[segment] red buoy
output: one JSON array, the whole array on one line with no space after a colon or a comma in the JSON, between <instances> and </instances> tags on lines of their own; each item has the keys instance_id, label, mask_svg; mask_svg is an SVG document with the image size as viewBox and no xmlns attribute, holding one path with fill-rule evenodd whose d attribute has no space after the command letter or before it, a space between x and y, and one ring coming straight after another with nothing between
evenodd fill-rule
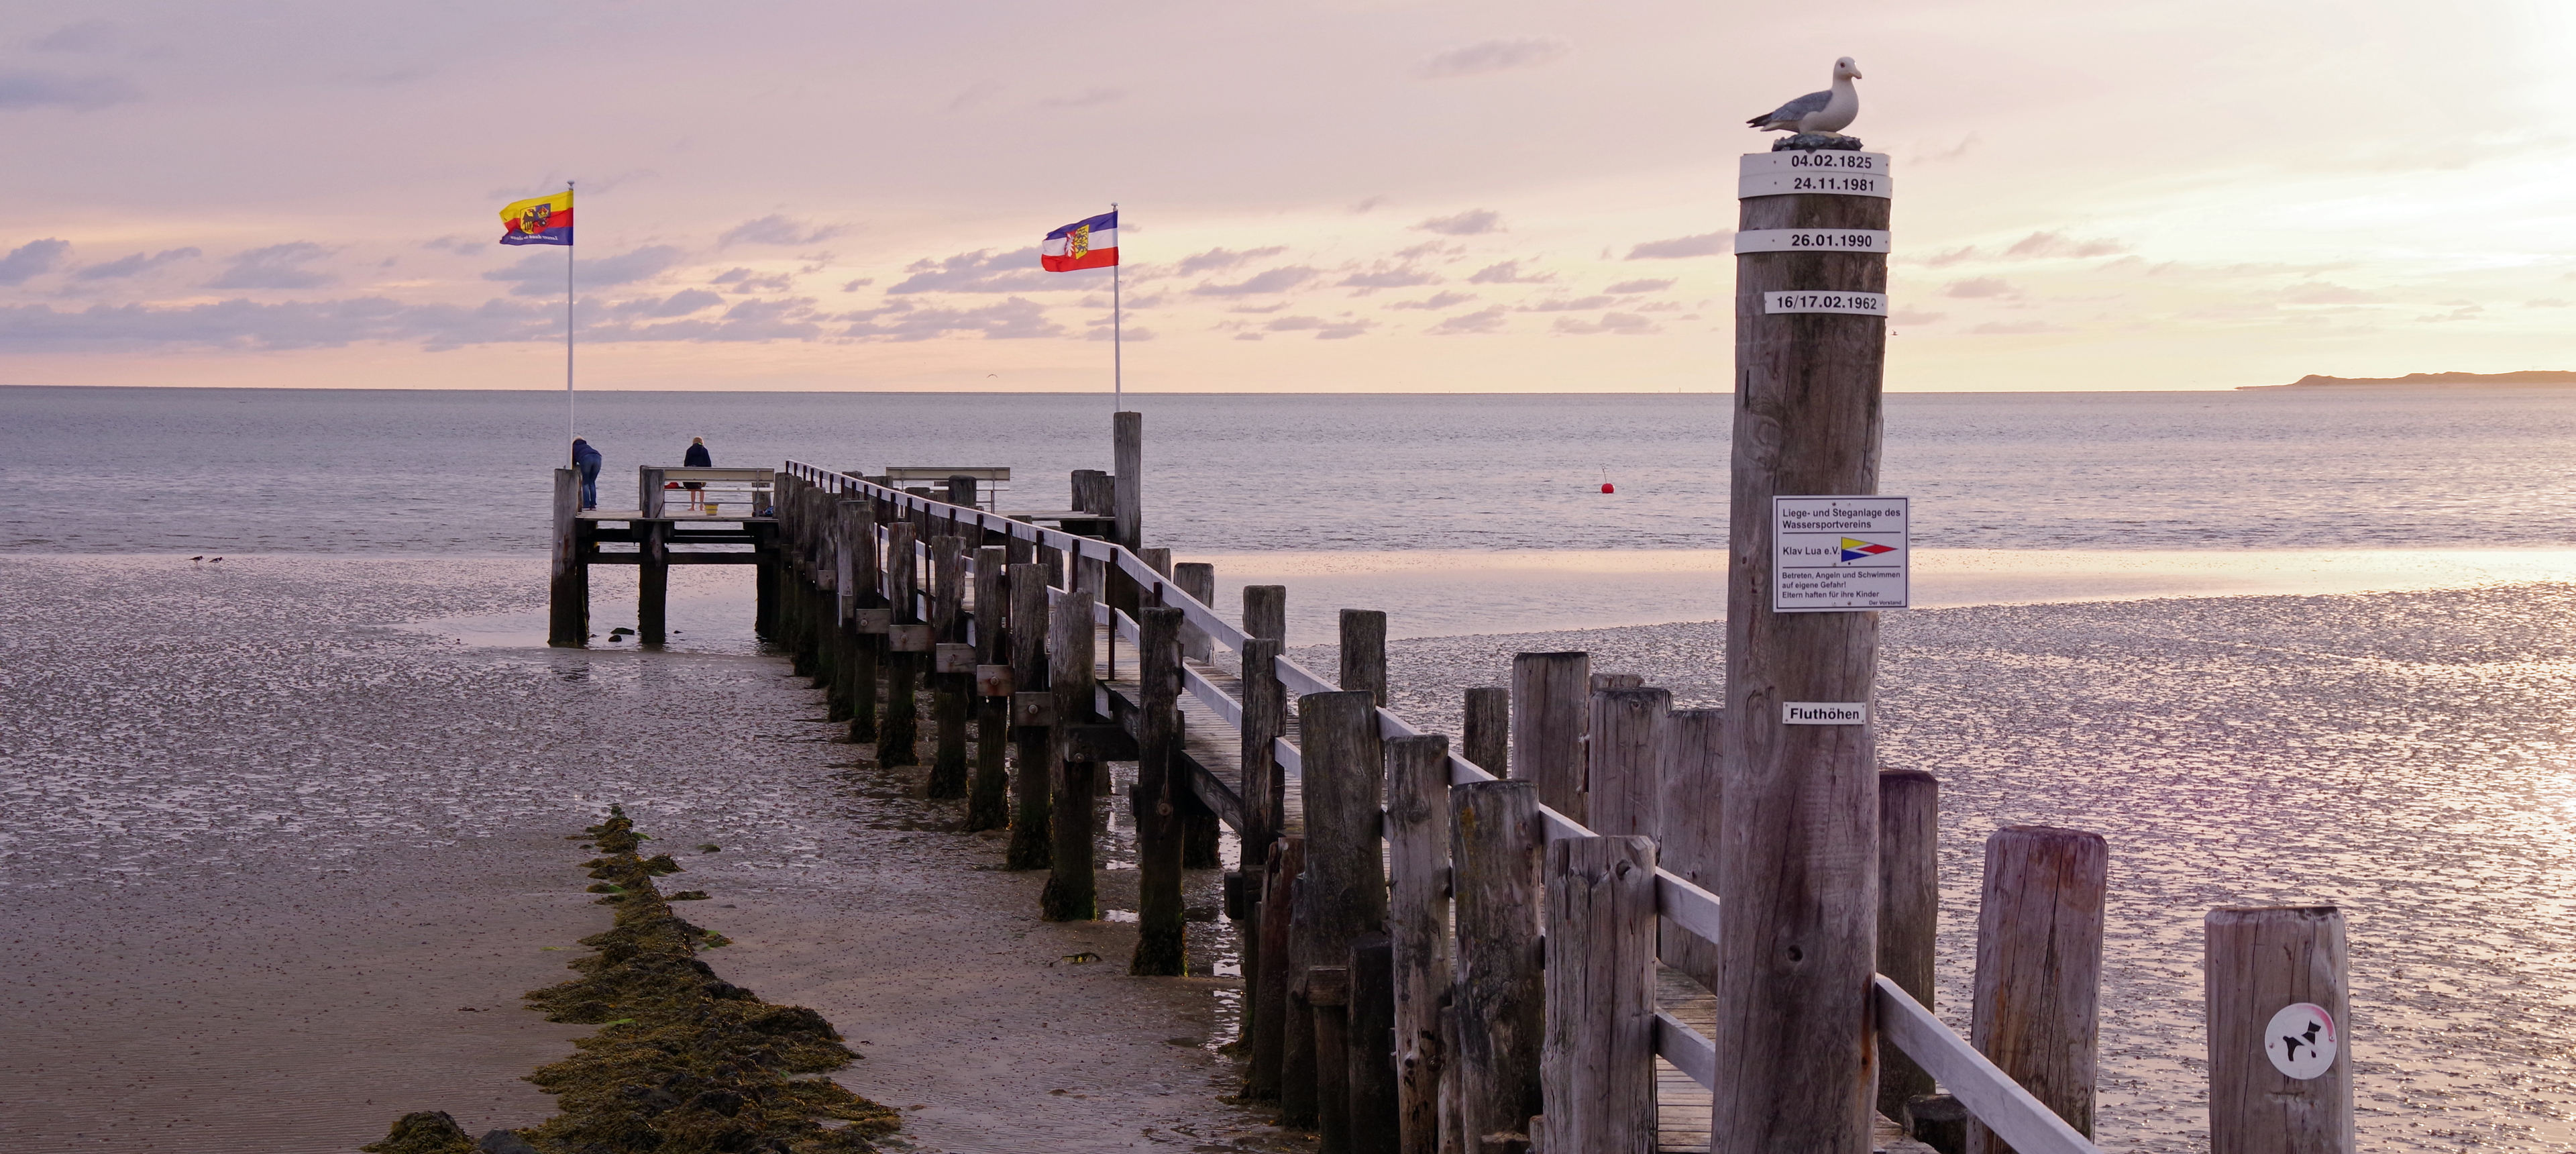
<instances>
[{"instance_id":1,"label":"red buoy","mask_svg":"<svg viewBox=\"0 0 2576 1154\"><path fill-rule=\"evenodd\" d=\"M1612 483L1605 481L1601 486L1600 491L1605 494L1615 493L1615 489Z\"/></svg>"}]
</instances>

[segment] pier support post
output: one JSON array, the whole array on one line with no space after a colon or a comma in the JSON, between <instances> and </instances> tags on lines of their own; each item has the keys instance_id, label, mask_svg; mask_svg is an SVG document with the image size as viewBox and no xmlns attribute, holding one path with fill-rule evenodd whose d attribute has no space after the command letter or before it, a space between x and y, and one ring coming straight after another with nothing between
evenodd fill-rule
<instances>
[{"instance_id":1,"label":"pier support post","mask_svg":"<svg viewBox=\"0 0 2576 1154\"><path fill-rule=\"evenodd\" d=\"M1883 770L1879 775L1879 903L1877 967L1924 1007L1933 1008L1939 891L1938 866L1938 783L1932 774L1916 770ZM1936 1092L1932 1076L1882 1037L1876 1099L1878 1112L1911 1131L1907 1104L1911 1098Z\"/></svg>"},{"instance_id":2,"label":"pier support post","mask_svg":"<svg viewBox=\"0 0 2576 1154\"><path fill-rule=\"evenodd\" d=\"M1656 908L1654 843L1643 836L1565 838L1548 844L1546 873L1547 961L1544 974L1546 1013L1542 1074L1547 1149L1628 1154L1656 1148L1655 1067L1643 1056L1653 1054Z\"/></svg>"},{"instance_id":3,"label":"pier support post","mask_svg":"<svg viewBox=\"0 0 2576 1154\"><path fill-rule=\"evenodd\" d=\"M1402 1132L1399 1119L1399 1086L1395 1055L1395 978L1391 942L1385 934L1371 933L1356 940L1349 951L1350 999L1347 1022L1349 1118L1349 1149L1355 1154L1400 1154Z\"/></svg>"},{"instance_id":4,"label":"pier support post","mask_svg":"<svg viewBox=\"0 0 2576 1154\"><path fill-rule=\"evenodd\" d=\"M1672 710L1667 716L1658 773L1662 802L1657 851L1659 867L1714 893L1723 815L1721 752L1725 714L1721 708ZM1695 934L1664 926L1657 956L1713 991L1718 986L1719 946Z\"/></svg>"},{"instance_id":5,"label":"pier support post","mask_svg":"<svg viewBox=\"0 0 2576 1154\"><path fill-rule=\"evenodd\" d=\"M972 677L970 669L962 672L942 665L965 639L965 558L969 550L965 537L945 532L932 539L932 605L931 626L934 660L931 672L935 741L933 762L926 788L928 798L964 798L968 785L967 728Z\"/></svg>"},{"instance_id":6,"label":"pier support post","mask_svg":"<svg viewBox=\"0 0 2576 1154\"><path fill-rule=\"evenodd\" d=\"M923 630L908 630L903 627L923 625L918 612L916 530L908 521L898 521L889 527L885 571L890 620L886 707L879 729L878 755L880 766L891 767L918 765L917 741L918 723L917 687L919 675L931 655L926 646L914 646Z\"/></svg>"},{"instance_id":7,"label":"pier support post","mask_svg":"<svg viewBox=\"0 0 2576 1154\"><path fill-rule=\"evenodd\" d=\"M1094 718L1094 598L1089 590L1068 592L1053 609L1049 642L1050 680L1055 717L1051 819L1052 832L1051 875L1041 895L1041 917L1050 921L1090 920L1098 917L1094 865L1096 762L1073 759L1072 729Z\"/></svg>"},{"instance_id":8,"label":"pier support post","mask_svg":"<svg viewBox=\"0 0 2576 1154\"><path fill-rule=\"evenodd\" d=\"M1315 1122L1318 1154L1352 1154L1349 1073L1347 1061L1351 977L1346 964L1317 965L1306 971L1307 995L1313 1022L1315 1054Z\"/></svg>"},{"instance_id":9,"label":"pier support post","mask_svg":"<svg viewBox=\"0 0 2576 1154\"><path fill-rule=\"evenodd\" d=\"M1298 704L1307 861L1304 878L1308 923L1292 965L1301 970L1346 964L1351 944L1364 934L1381 932L1387 916L1387 891L1381 853L1381 814L1384 756L1372 697L1366 690L1305 694ZM1348 1067L1347 1054L1327 1047L1319 1033L1315 1060L1319 1095L1329 1094L1328 1075Z\"/></svg>"},{"instance_id":10,"label":"pier support post","mask_svg":"<svg viewBox=\"0 0 2576 1154\"><path fill-rule=\"evenodd\" d=\"M1510 701L1511 691L1504 687L1475 687L1464 690L1462 741L1461 756L1498 779L1511 778L1509 754L1511 708Z\"/></svg>"},{"instance_id":11,"label":"pier support post","mask_svg":"<svg viewBox=\"0 0 2576 1154\"><path fill-rule=\"evenodd\" d=\"M2099 988L2107 881L2107 844L2098 833L2019 824L1998 830L1987 839L1979 914L1971 1042L1999 1068L2082 1135L2092 1136L2097 1065ZM1966 1150L1971 1154L2005 1154L2011 1149L1973 1116L1968 1121Z\"/></svg>"},{"instance_id":12,"label":"pier support post","mask_svg":"<svg viewBox=\"0 0 2576 1154\"><path fill-rule=\"evenodd\" d=\"M1180 794L1189 788L1182 776L1180 695L1183 677L1180 632L1183 610L1154 605L1143 609L1139 621L1137 734L1139 753L1135 794L1139 866L1139 936L1131 962L1130 975L1165 976L1185 973L1183 892L1184 836Z\"/></svg>"},{"instance_id":13,"label":"pier support post","mask_svg":"<svg viewBox=\"0 0 2576 1154\"><path fill-rule=\"evenodd\" d=\"M1257 939L1261 956L1279 961L1253 970L1248 984L1250 1053L1244 1096L1254 1101L1274 1101L1282 1098L1282 1067L1289 997L1288 959L1292 917L1289 887L1303 868L1303 840L1299 837L1280 837L1264 857L1261 898L1256 908L1256 929L1249 937Z\"/></svg>"},{"instance_id":14,"label":"pier support post","mask_svg":"<svg viewBox=\"0 0 2576 1154\"><path fill-rule=\"evenodd\" d=\"M1386 834L1391 885L1387 923L1391 940L1395 1015L1392 1042L1397 1079L1396 1128L1404 1154L1437 1154L1439 1085L1447 1064L1440 1014L1450 1001L1448 806L1448 740L1440 735L1396 738L1387 743Z\"/></svg>"},{"instance_id":15,"label":"pier support post","mask_svg":"<svg viewBox=\"0 0 2576 1154\"><path fill-rule=\"evenodd\" d=\"M561 466L554 471L552 533L549 598L549 646L577 647L586 645L589 632L586 545L581 528L578 470Z\"/></svg>"},{"instance_id":16,"label":"pier support post","mask_svg":"<svg viewBox=\"0 0 2576 1154\"><path fill-rule=\"evenodd\" d=\"M1528 1143L1530 1118L1541 1110L1540 1066L1544 999L1539 916L1543 843L1536 782L1519 780L1462 784L1450 790L1454 914L1457 923L1453 1020L1457 1035L1455 1084L1458 1116L1469 1154L1497 1154Z\"/></svg>"},{"instance_id":17,"label":"pier support post","mask_svg":"<svg viewBox=\"0 0 2576 1154\"><path fill-rule=\"evenodd\" d=\"M1376 707L1384 707L1389 699L1386 644L1387 620L1384 611L1343 609L1339 616L1340 687L1347 691L1369 692Z\"/></svg>"},{"instance_id":18,"label":"pier support post","mask_svg":"<svg viewBox=\"0 0 2576 1154\"><path fill-rule=\"evenodd\" d=\"M641 561L639 568L638 630L641 644L659 647L665 643L669 561L669 535L672 527L668 521L653 520L639 523L642 530Z\"/></svg>"},{"instance_id":19,"label":"pier support post","mask_svg":"<svg viewBox=\"0 0 2576 1154\"><path fill-rule=\"evenodd\" d=\"M2217 909L2206 917L2205 985L2210 1083L2210 1154L2351 1154L2355 1149L2347 949L2343 916L2336 907Z\"/></svg>"},{"instance_id":20,"label":"pier support post","mask_svg":"<svg viewBox=\"0 0 2576 1154\"><path fill-rule=\"evenodd\" d=\"M879 628L864 628L858 618L860 612L882 610L884 606L876 530L875 502L865 499L843 499L838 504L850 549L853 619L844 627L851 631L852 690L850 702L849 739L854 742L874 742L878 735L878 711L879 675L888 635Z\"/></svg>"},{"instance_id":21,"label":"pier support post","mask_svg":"<svg viewBox=\"0 0 2576 1154\"><path fill-rule=\"evenodd\" d=\"M1717 892L1727 911L1714 1042L1722 1079L1714 1095L1712 1154L1863 1154L1870 1149L1874 1073L1869 1011L1875 958L1877 770L1871 725L1786 725L1782 707L1789 702L1867 703L1872 697L1879 624L1875 612L1774 612L1774 496L1875 495L1878 483L1885 320L1877 315L1769 311L1769 293L1793 289L1883 294L1887 274L1883 253L1800 250L1738 255L1727 636L1724 819ZM1768 229L1887 229L1890 201L1883 196L1796 193L1742 198L1738 235Z\"/></svg>"},{"instance_id":22,"label":"pier support post","mask_svg":"<svg viewBox=\"0 0 2576 1154\"><path fill-rule=\"evenodd\" d=\"M1010 661L1013 676L1012 721L1015 769L1010 839L1005 862L1006 870L1047 869L1052 859L1050 824L1053 698L1047 694L1049 617L1047 567L1031 562L1008 566Z\"/></svg>"},{"instance_id":23,"label":"pier support post","mask_svg":"<svg viewBox=\"0 0 2576 1154\"><path fill-rule=\"evenodd\" d=\"M1537 783L1539 802L1579 824L1587 824L1583 785L1583 747L1589 691L1589 654L1581 652L1521 653L1514 658L1511 687L1511 768L1513 777Z\"/></svg>"},{"instance_id":24,"label":"pier support post","mask_svg":"<svg viewBox=\"0 0 2576 1154\"><path fill-rule=\"evenodd\" d=\"M1601 836L1657 838L1661 831L1662 804L1661 759L1668 734L1671 694L1667 690L1651 688L1608 688L1592 692L1587 727L1588 827Z\"/></svg>"},{"instance_id":25,"label":"pier support post","mask_svg":"<svg viewBox=\"0 0 2576 1154\"><path fill-rule=\"evenodd\" d=\"M1172 565L1172 582L1182 591L1201 604L1213 608L1215 585L1214 564L1201 562L1182 562ZM1184 655L1187 659L1204 663L1213 660L1213 640L1196 625L1185 625L1183 633Z\"/></svg>"},{"instance_id":26,"label":"pier support post","mask_svg":"<svg viewBox=\"0 0 2576 1154\"><path fill-rule=\"evenodd\" d=\"M969 832L1004 828L1009 824L1007 758L1008 695L989 692L998 687L987 683L985 672L1008 667L1003 664L1006 651L1006 548L990 544L975 551L973 620L978 671L973 677L976 731L974 769L963 829Z\"/></svg>"}]
</instances>

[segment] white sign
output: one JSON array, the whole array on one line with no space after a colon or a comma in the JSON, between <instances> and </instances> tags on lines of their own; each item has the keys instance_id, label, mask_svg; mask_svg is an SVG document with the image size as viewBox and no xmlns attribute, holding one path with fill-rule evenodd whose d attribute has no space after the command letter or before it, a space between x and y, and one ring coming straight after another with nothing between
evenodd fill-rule
<instances>
[{"instance_id":1,"label":"white sign","mask_svg":"<svg viewBox=\"0 0 2576 1154\"><path fill-rule=\"evenodd\" d=\"M1786 150L1777 152L1747 154L1741 157L1739 173L1739 198L1800 193L1892 197L1888 154L1834 150Z\"/></svg>"},{"instance_id":2,"label":"white sign","mask_svg":"<svg viewBox=\"0 0 2576 1154\"><path fill-rule=\"evenodd\" d=\"M1734 237L1734 252L1738 254L1761 252L1850 252L1884 254L1890 253L1889 231L1885 230L1863 229L1762 229L1741 231Z\"/></svg>"},{"instance_id":3,"label":"white sign","mask_svg":"<svg viewBox=\"0 0 2576 1154\"><path fill-rule=\"evenodd\" d=\"M1866 725L1868 720L1867 703L1835 703L1789 702L1783 704L1783 723L1793 725Z\"/></svg>"},{"instance_id":4,"label":"white sign","mask_svg":"<svg viewBox=\"0 0 2576 1154\"><path fill-rule=\"evenodd\" d=\"M2264 1049L2272 1064L2287 1077L2299 1080L2313 1079L2326 1073L2333 1064L2340 1048L2336 1028L2330 1013L2320 1006L2308 1003L2295 1003L2280 1009L2270 1020L2265 1032Z\"/></svg>"},{"instance_id":5,"label":"white sign","mask_svg":"<svg viewBox=\"0 0 2576 1154\"><path fill-rule=\"evenodd\" d=\"M1801 290L1764 292L1765 312L1769 314L1822 313L1885 316L1888 311L1886 296L1881 293Z\"/></svg>"},{"instance_id":6,"label":"white sign","mask_svg":"<svg viewBox=\"0 0 2576 1154\"><path fill-rule=\"evenodd\" d=\"M1910 605L1909 574L1908 498L1864 496L1775 496L1773 612L1802 612L1904 609Z\"/></svg>"}]
</instances>

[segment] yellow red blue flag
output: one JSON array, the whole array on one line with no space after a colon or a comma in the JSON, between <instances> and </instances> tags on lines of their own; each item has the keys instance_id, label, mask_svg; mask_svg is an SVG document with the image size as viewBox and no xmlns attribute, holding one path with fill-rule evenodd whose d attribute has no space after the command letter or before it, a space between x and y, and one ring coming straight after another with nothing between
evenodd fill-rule
<instances>
[{"instance_id":1,"label":"yellow red blue flag","mask_svg":"<svg viewBox=\"0 0 2576 1154\"><path fill-rule=\"evenodd\" d=\"M549 195L513 202L499 211L506 230L499 243L510 245L540 244L569 246L574 243L573 191L568 188Z\"/></svg>"}]
</instances>

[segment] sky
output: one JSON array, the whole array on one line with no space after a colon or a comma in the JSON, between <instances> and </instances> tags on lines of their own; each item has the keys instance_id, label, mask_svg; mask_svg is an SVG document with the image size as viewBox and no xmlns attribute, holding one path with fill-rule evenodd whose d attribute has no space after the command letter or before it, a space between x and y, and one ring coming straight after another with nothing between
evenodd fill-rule
<instances>
[{"instance_id":1,"label":"sky","mask_svg":"<svg viewBox=\"0 0 2576 1154\"><path fill-rule=\"evenodd\" d=\"M578 181L579 383L594 389L1101 390L1111 381L1110 272L1041 273L1034 248L1048 229L1121 205L1126 387L1137 392L1723 391L1730 376L1736 157L1769 147L1743 120L1824 85L1837 55L1860 63L1861 116L1848 131L1893 160L1891 391L2217 389L2331 375L2576 367L2576 7L2559 0L2174 0L2113 6L1992 0L1848 0L1815 10L1722 0L1565 4L1318 0L1287 4L552 0L415 4L89 1L0 11L0 384L561 388L563 249L499 246L501 204Z\"/></svg>"}]
</instances>

